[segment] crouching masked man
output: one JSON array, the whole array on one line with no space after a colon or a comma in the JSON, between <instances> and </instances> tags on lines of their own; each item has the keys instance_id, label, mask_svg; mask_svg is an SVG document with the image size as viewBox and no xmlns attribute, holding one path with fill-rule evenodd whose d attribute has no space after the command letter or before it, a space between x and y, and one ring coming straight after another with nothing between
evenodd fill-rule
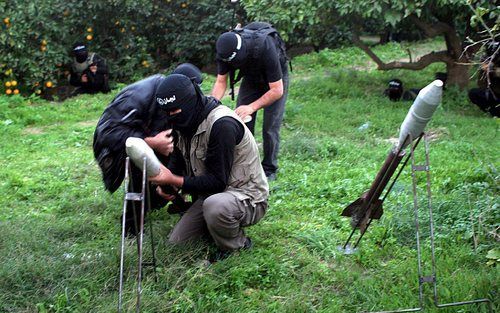
<instances>
[{"instance_id":1,"label":"crouching masked man","mask_svg":"<svg viewBox=\"0 0 500 313\"><path fill-rule=\"evenodd\" d=\"M131 84L120 91L104 111L95 129L93 144L94 155L101 169L103 181L106 189L112 193L118 189L124 180L125 172L125 160L127 156L125 148L125 143L128 137L136 137L143 138L154 151L159 159L166 162L173 149L173 141L171 137L171 130L166 118L166 113L157 106L155 98L157 89L165 78L165 75L157 74ZM140 206L134 206L127 202L126 233L130 235L136 235L138 231L137 220L140 215ZM186 63L178 66L173 72L188 76L199 85L203 80L201 71L193 64ZM142 189L142 171L131 163L131 182L129 186L129 191L138 192ZM153 191L151 194L150 201L146 201L146 212L149 208L156 209L164 206L168 202Z\"/></svg>"},{"instance_id":2,"label":"crouching masked man","mask_svg":"<svg viewBox=\"0 0 500 313\"><path fill-rule=\"evenodd\" d=\"M251 246L251 239L246 237L243 228L257 223L265 214L268 205L269 187L261 165L256 140L237 114L214 98L204 96L198 86L184 75L172 74L163 81L157 90L156 99L158 106L167 112L167 119L176 134L175 150L169 161L168 168L162 166L160 174L150 180L160 185L169 185L193 196L193 204L183 215L170 234L169 239L170 243L181 243L191 239L202 238L212 238L219 250L211 261L215 261L225 258L233 251ZM171 200L172 196L157 188L158 193L166 199Z\"/></svg>"}]
</instances>

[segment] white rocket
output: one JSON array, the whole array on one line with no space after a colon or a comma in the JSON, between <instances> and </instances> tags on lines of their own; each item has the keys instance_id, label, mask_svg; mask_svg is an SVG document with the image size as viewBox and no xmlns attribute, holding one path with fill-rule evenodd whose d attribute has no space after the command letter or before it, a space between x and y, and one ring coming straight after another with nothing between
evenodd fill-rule
<instances>
[{"instance_id":1,"label":"white rocket","mask_svg":"<svg viewBox=\"0 0 500 313\"><path fill-rule=\"evenodd\" d=\"M440 80L435 80L420 91L409 111L400 128L399 142L397 148L403 149L410 143L408 139L409 134L413 140L421 135L436 109L439 105L441 101L442 95L443 82Z\"/></svg>"},{"instance_id":2,"label":"white rocket","mask_svg":"<svg viewBox=\"0 0 500 313\"><path fill-rule=\"evenodd\" d=\"M126 149L126 153L137 167L143 170L143 160L146 156L146 173L148 177L152 177L157 176L160 172L160 162L156 156L154 152L144 140L140 138L134 137L128 137L125 143Z\"/></svg>"}]
</instances>

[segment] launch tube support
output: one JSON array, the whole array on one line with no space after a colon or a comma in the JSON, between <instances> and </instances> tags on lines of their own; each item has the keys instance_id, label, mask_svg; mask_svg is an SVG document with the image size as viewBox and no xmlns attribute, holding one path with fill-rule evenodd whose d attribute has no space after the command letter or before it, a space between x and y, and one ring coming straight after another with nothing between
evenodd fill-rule
<instances>
[{"instance_id":1,"label":"launch tube support","mask_svg":"<svg viewBox=\"0 0 500 313\"><path fill-rule=\"evenodd\" d=\"M142 274L143 266L153 266L153 269L155 277L155 282L157 281L156 272L156 261L155 248L152 223L150 219L150 233L152 253L152 262L143 262L143 246L144 230L145 208L146 201L150 207L149 188L147 181L147 158L143 156L141 193L129 192L128 188L131 186L130 163L129 157L127 157L125 163L124 203L123 204L122 226L121 239L120 271L119 286L118 313L122 312L123 302L124 265L126 238L126 216L128 204L131 204L134 212L134 221L138 220L135 215L135 204L140 202L141 206L139 224L134 226L139 226L139 232L136 237L138 258L137 271L137 289L136 312L140 312L141 297L142 291Z\"/></svg>"},{"instance_id":2,"label":"launch tube support","mask_svg":"<svg viewBox=\"0 0 500 313\"><path fill-rule=\"evenodd\" d=\"M357 222L343 246L337 248L345 254L351 254L355 252L361 240L371 224L374 218L371 217L372 213L375 216L382 212L377 212L383 210L381 205L373 212L369 211L365 213L365 217ZM386 184L382 184L375 186L376 190L368 199L368 201L363 205L370 210L375 201L379 200L377 196L383 192ZM403 163L399 168L398 172L387 189L387 190L380 201L383 203L392 189L395 183L399 177L402 171L408 162L410 155L407 155ZM360 231L360 235L352 247L350 243L353 238L354 234L359 227ZM381 181L390 180L393 173L389 173L385 171L382 176ZM391 168L395 165L399 165L400 161L395 156L387 168ZM394 154L397 156L404 154L404 147L399 146ZM368 217L368 221L366 225L362 230L360 227L361 222ZM415 148L419 143L423 134L421 134L414 144ZM406 139L411 140L411 134L409 134Z\"/></svg>"},{"instance_id":3,"label":"launch tube support","mask_svg":"<svg viewBox=\"0 0 500 313\"><path fill-rule=\"evenodd\" d=\"M425 151L425 165L415 165L415 151L418 141L411 145L410 151L412 184L414 217L415 222L418 274L419 294L419 306L415 308L401 309L386 311L366 312L369 313L390 313L413 312L425 311L423 287L425 283L433 283L433 303L435 307L439 309L465 305L479 304L486 303L488 312L493 313L493 306L491 301L487 298L456 302L444 303L439 303L437 286L438 282L436 271L435 249L434 236L434 228L432 204L431 182L430 177L429 146L429 140L424 133ZM429 211L429 216L430 228L429 232L431 253L432 275L428 276L423 275L422 257L421 248L418 209L418 202L417 183L416 176L419 171L426 172L426 188L427 204Z\"/></svg>"}]
</instances>

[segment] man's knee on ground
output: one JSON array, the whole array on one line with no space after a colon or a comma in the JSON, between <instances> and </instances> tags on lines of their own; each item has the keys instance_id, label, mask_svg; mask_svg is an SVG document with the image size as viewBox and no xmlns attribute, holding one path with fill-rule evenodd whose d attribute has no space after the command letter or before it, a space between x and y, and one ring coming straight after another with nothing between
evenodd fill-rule
<instances>
[{"instance_id":1,"label":"man's knee on ground","mask_svg":"<svg viewBox=\"0 0 500 313\"><path fill-rule=\"evenodd\" d=\"M222 220L226 220L230 219L229 212L227 205L228 205L226 196L221 194L215 194L205 199L203 203L203 212L204 218L208 226L209 225L213 225L218 224Z\"/></svg>"}]
</instances>

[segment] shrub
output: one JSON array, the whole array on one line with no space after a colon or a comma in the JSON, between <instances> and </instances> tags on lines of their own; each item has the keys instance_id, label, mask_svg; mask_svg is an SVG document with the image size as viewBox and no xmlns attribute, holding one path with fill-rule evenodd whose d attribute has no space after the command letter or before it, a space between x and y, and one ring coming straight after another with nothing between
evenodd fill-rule
<instances>
[{"instance_id":1,"label":"shrub","mask_svg":"<svg viewBox=\"0 0 500 313\"><path fill-rule=\"evenodd\" d=\"M214 60L214 46L217 36L231 25L232 11L230 2L222 4L208 0L198 1L182 0L148 1L144 0L132 1L119 0L113 1L75 1L51 0L24 2L8 0L0 3L1 20L0 33L0 71L1 93L13 94L16 89L22 94L27 95L32 93L41 94L59 85L65 85L71 60L70 51L73 44L79 41L86 42L90 50L96 52L108 60L112 80L127 82L156 72L162 68L169 68L179 62L189 61L201 66ZM12 81L16 81L15 89L12 85Z\"/></svg>"}]
</instances>

